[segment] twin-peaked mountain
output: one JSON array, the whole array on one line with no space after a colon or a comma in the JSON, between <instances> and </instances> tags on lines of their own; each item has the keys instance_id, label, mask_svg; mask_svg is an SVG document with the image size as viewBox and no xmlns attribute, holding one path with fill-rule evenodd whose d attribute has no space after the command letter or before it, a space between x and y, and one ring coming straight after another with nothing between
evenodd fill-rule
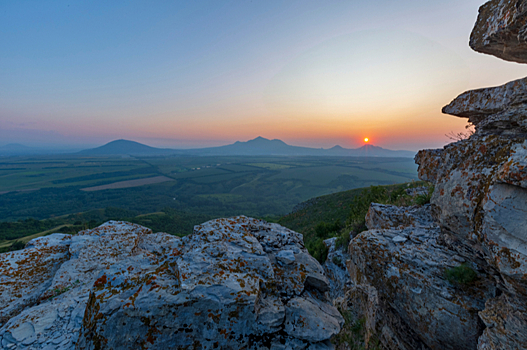
<instances>
[{"instance_id":1,"label":"twin-peaked mountain","mask_svg":"<svg viewBox=\"0 0 527 350\"><path fill-rule=\"evenodd\" d=\"M80 154L91 155L162 155L175 154L201 156L228 156L232 155L251 156L267 155L284 156L356 156L379 157L414 157L415 153L410 151L394 151L371 145L366 145L356 149L347 149L340 146L335 146L330 149L302 147L289 145L278 139L270 140L262 137L258 137L254 139L244 142L238 141L232 144L216 147L182 150L151 147L137 142L126 140L118 140L110 142L100 147L81 151Z\"/></svg>"}]
</instances>

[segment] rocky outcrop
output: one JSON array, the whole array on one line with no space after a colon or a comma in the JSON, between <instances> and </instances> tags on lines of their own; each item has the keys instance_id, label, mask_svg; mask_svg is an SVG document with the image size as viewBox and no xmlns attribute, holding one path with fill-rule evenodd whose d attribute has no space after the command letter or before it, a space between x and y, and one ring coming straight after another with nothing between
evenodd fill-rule
<instances>
[{"instance_id":1,"label":"rocky outcrop","mask_svg":"<svg viewBox=\"0 0 527 350\"><path fill-rule=\"evenodd\" d=\"M497 299L487 300L487 308L480 313L480 317L487 326L479 343L480 349L505 349L527 348L527 343L518 333L527 333L525 314L514 305L525 305L527 301L527 195L525 164L527 160L527 144L523 127L527 116L521 111L525 106L522 96L515 96L515 92L522 94L521 90L511 89L506 93L508 101L517 101L511 105L504 104L484 117L481 110L469 116L464 111L471 109L478 110L466 103L466 98L471 92L465 93L451 103L445 110L454 111L457 116L473 117L478 120L475 134L468 139L446 146L443 150L421 151L416 158L419 165L419 177L435 184L435 190L432 197L433 213L446 235L445 242L461 256L482 266L489 275L494 275L499 292L504 294ZM490 89L486 96L493 98L495 92L506 90L508 86L520 86L516 81L503 87ZM489 111L496 102L490 99L487 104L491 108L485 109L485 99L480 102L483 111ZM479 90L471 94L485 97L485 91ZM505 306L497 309L496 305Z\"/></svg>"},{"instance_id":2,"label":"rocky outcrop","mask_svg":"<svg viewBox=\"0 0 527 350\"><path fill-rule=\"evenodd\" d=\"M348 292L345 306L357 316L366 318L367 340L375 336L388 349L472 349L487 350L527 348L527 164L527 78L496 87L464 92L443 109L444 113L467 119L476 129L469 138L448 145L441 149L420 151L416 157L419 178L435 185L430 206L403 208L372 204L367 217L368 230L354 238L349 247L351 259L347 265L354 285ZM527 0L492 0L481 7L479 16L470 40L471 47L480 52L491 54L506 60L527 63ZM458 266L474 271L472 283L455 283L444 273Z\"/></svg>"},{"instance_id":3,"label":"rocky outcrop","mask_svg":"<svg viewBox=\"0 0 527 350\"><path fill-rule=\"evenodd\" d=\"M521 0L492 0L483 5L479 10L479 15L477 21L470 38L470 47L479 52L489 54L508 61L523 63L527 63L527 1Z\"/></svg>"},{"instance_id":4,"label":"rocky outcrop","mask_svg":"<svg viewBox=\"0 0 527 350\"><path fill-rule=\"evenodd\" d=\"M419 152L416 158L421 179L434 183L435 189L431 200L433 216L438 222L445 236L445 245L467 260L477 264L488 275L494 277L498 297L486 299L485 309L479 312L479 316L486 327L478 342L478 349L514 349L527 348L527 320L525 309L527 302L527 115L527 100L526 79L520 79L501 86L465 92L444 108L443 112L467 119L475 125L476 131L470 138L451 144L440 150L426 150ZM470 43L475 50L491 54L506 60L527 63L526 29L527 1L497 1L493 0L482 6Z\"/></svg>"},{"instance_id":5,"label":"rocky outcrop","mask_svg":"<svg viewBox=\"0 0 527 350\"><path fill-rule=\"evenodd\" d=\"M0 340L3 348L60 349L177 349L211 348L283 349L332 349L329 339L340 331L343 319L326 297L329 284L319 263L306 252L300 234L277 225L245 217L212 220L195 228L194 233L181 239L164 233L153 233L144 227L123 222L109 222L95 229L84 231L63 240L68 256L56 264L42 267L32 266L34 270L23 275L20 284L28 283L35 275L33 299L37 298L39 302L28 303L7 315L8 321L0 330ZM47 245L56 244L58 236L53 235L39 239ZM1 265L2 271L18 271L15 265ZM17 254L28 254L28 248Z\"/></svg>"},{"instance_id":6,"label":"rocky outcrop","mask_svg":"<svg viewBox=\"0 0 527 350\"><path fill-rule=\"evenodd\" d=\"M468 261L452 250L443 245L441 229L433 220L430 211L430 206L401 208L388 205L372 204L367 217L368 230L355 237L349 248L351 259L348 263L348 269L355 284L348 293L348 308L354 309L356 314L366 318L367 334L378 337L386 347L394 349L475 349L478 338L484 326L479 319L478 312L483 310L487 299L495 296L494 280L484 272L478 272L478 280L477 284L461 288L449 282L445 277L445 270L459 266ZM475 263L469 262L475 271L482 270Z\"/></svg>"}]
</instances>

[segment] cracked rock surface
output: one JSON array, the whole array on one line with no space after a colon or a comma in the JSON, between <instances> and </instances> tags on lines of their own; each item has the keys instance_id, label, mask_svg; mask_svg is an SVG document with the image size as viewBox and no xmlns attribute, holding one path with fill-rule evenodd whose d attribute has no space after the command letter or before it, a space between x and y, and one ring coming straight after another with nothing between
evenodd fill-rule
<instances>
[{"instance_id":1,"label":"cracked rock surface","mask_svg":"<svg viewBox=\"0 0 527 350\"><path fill-rule=\"evenodd\" d=\"M328 282L319 263L307 253L300 234L275 224L241 216L232 218L213 220L195 227L193 234L181 238L162 233L153 233L147 228L124 222L110 222L70 237L53 235L38 239L47 246L66 247L64 260L32 273L42 278L33 282L37 287L32 298L39 301L24 304L17 312L11 312L0 330L0 340L3 348L10 349L213 349L245 348L250 349L332 349L329 338L340 331L343 319L326 297ZM17 266L4 264L0 266L2 276L8 271L16 271ZM2 280L1 288L11 288ZM17 254L28 254L29 247ZM11 259L24 259L16 255Z\"/></svg>"},{"instance_id":2,"label":"cracked rock surface","mask_svg":"<svg viewBox=\"0 0 527 350\"><path fill-rule=\"evenodd\" d=\"M355 237L350 244L348 267L354 285L348 292L347 298L348 308L354 310L355 314L366 319L367 336L376 335L388 349L476 349L476 345L483 328L477 313L485 308L485 300L495 296L494 280L484 272L478 272L478 283L467 288L460 289L448 282L444 276L445 269L459 266L467 261L455 251L447 247L442 241L443 237L440 227L432 218L430 205L419 207L400 207L372 203L366 219L368 230ZM474 269L479 271L480 267L471 262Z\"/></svg>"}]
</instances>

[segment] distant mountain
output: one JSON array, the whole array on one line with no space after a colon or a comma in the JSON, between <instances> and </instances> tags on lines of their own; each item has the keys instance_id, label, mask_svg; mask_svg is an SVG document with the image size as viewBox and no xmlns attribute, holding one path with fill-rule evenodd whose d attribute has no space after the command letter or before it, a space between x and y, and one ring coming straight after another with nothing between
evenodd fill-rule
<instances>
[{"instance_id":1,"label":"distant mountain","mask_svg":"<svg viewBox=\"0 0 527 350\"><path fill-rule=\"evenodd\" d=\"M199 149L187 150L188 154L201 155L243 155L254 156L258 155L309 156L348 156L389 157L414 157L416 152L406 151L394 151L371 145L366 145L356 149L347 149L338 145L329 149L292 146L278 139L270 140L262 137L258 137L254 139L244 142L237 141L233 144L224 146Z\"/></svg>"},{"instance_id":2,"label":"distant mountain","mask_svg":"<svg viewBox=\"0 0 527 350\"><path fill-rule=\"evenodd\" d=\"M79 152L78 154L87 155L160 155L173 153L177 152L174 150L157 148L149 146L133 141L125 140L121 139L110 142L102 146L96 148L84 150Z\"/></svg>"},{"instance_id":3,"label":"distant mountain","mask_svg":"<svg viewBox=\"0 0 527 350\"><path fill-rule=\"evenodd\" d=\"M414 157L415 153L408 151L394 151L371 145L366 145L356 149L347 149L337 145L329 149L292 146L278 139L271 140L261 137L256 138L245 142L238 141L232 144L223 146L197 149L180 150L172 149L164 149L148 146L137 142L125 140L116 140L97 148L82 151L78 154L93 155L163 155L174 154L204 156L228 156L232 155L245 156L263 156L267 155L280 156L352 156L359 157L363 156L370 157Z\"/></svg>"},{"instance_id":4,"label":"distant mountain","mask_svg":"<svg viewBox=\"0 0 527 350\"><path fill-rule=\"evenodd\" d=\"M244 142L238 141L233 144L223 146L199 149L188 150L189 153L199 155L243 155L248 156L271 155L279 156L302 155L323 155L320 149L293 146L289 145L282 141L277 139L271 140L262 137L258 137L254 139Z\"/></svg>"}]
</instances>

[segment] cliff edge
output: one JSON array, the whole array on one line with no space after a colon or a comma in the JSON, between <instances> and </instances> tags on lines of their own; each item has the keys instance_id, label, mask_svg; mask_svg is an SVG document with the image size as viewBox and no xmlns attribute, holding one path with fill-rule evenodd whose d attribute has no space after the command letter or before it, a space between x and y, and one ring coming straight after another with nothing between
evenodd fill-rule
<instances>
[{"instance_id":1,"label":"cliff edge","mask_svg":"<svg viewBox=\"0 0 527 350\"><path fill-rule=\"evenodd\" d=\"M353 284L342 307L365 319L367 344L374 337L384 347L390 349L469 349L487 350L508 349L527 349L527 77L501 86L464 92L443 109L444 113L467 119L475 126L475 133L468 138L448 145L441 149L420 151L415 157L420 178L436 186L429 206L403 208L372 204L367 217L367 229L350 242L348 268ZM477 51L494 55L505 60L527 63L527 0L492 0L482 6L469 45Z\"/></svg>"}]
</instances>

